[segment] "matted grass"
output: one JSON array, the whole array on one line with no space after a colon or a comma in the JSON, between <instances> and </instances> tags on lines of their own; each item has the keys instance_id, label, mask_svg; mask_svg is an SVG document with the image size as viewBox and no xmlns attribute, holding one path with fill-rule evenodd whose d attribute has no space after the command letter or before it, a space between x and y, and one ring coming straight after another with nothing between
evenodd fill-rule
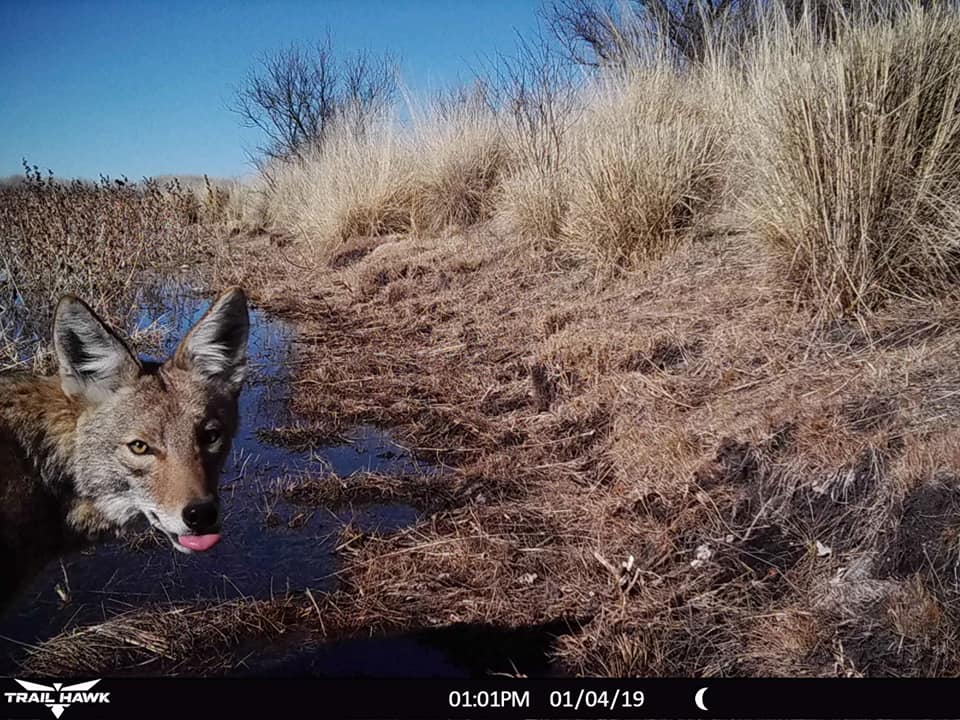
<instances>
[{"instance_id":1,"label":"matted grass","mask_svg":"<svg viewBox=\"0 0 960 720\"><path fill-rule=\"evenodd\" d=\"M388 536L344 529L342 587L334 607L320 606L315 622L375 631L466 622L515 627L577 618L556 649L560 667L586 675L783 675L818 676L955 675L960 671L957 567L960 500L960 300L956 293L959 51L957 13L906 8L883 21L852 19L832 39L769 20L751 54L727 56L730 76L655 66L604 93L587 93L554 161L528 165L480 109L403 133L389 126L335 140L304 164L278 169L266 213L276 229L300 238L288 249L252 244L228 269L266 308L298 322L304 343L292 401L316 427L335 434L359 422L384 425L420 457L446 466L440 498L414 527ZM301 483L301 499L324 504L378 495L416 504L438 479L403 482L372 476Z\"/></svg>"},{"instance_id":2,"label":"matted grass","mask_svg":"<svg viewBox=\"0 0 960 720\"><path fill-rule=\"evenodd\" d=\"M386 424L422 457L445 462L453 496L410 530L386 536L349 533L342 542L345 612L395 628L457 622L521 625L578 617L581 629L561 638L556 659L562 667L586 675L945 675L960 669L953 643L956 481L958 469L960 308L953 302L900 302L866 320L817 325L809 311L797 308L747 236L709 239L677 251L655 275L598 279L594 260L497 235L489 227L465 237L388 241L335 271L318 269L310 298L301 294L302 277L262 276L254 262L247 280L267 307L299 318L304 336L317 339L301 372L295 403L307 415Z\"/></svg>"}]
</instances>

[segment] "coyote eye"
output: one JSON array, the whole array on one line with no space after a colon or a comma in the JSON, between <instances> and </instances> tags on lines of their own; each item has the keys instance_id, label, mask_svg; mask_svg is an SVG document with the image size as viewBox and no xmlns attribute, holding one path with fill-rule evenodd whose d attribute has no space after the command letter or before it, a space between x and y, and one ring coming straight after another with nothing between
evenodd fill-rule
<instances>
[{"instance_id":1,"label":"coyote eye","mask_svg":"<svg viewBox=\"0 0 960 720\"><path fill-rule=\"evenodd\" d=\"M127 444L128 447L133 454L138 455L143 455L147 453L149 449L148 444L141 440L133 440Z\"/></svg>"},{"instance_id":2,"label":"coyote eye","mask_svg":"<svg viewBox=\"0 0 960 720\"><path fill-rule=\"evenodd\" d=\"M221 437L221 433L219 429L215 428L208 428L210 429L203 430L200 435L200 440L203 445L212 445L218 442Z\"/></svg>"}]
</instances>

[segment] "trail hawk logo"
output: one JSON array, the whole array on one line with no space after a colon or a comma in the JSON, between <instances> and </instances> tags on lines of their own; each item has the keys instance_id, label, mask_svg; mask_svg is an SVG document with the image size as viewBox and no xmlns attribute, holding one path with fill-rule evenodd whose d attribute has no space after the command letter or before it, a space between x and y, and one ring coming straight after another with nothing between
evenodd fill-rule
<instances>
[{"instance_id":1,"label":"trail hawk logo","mask_svg":"<svg viewBox=\"0 0 960 720\"><path fill-rule=\"evenodd\" d=\"M41 703L50 709L55 718L59 719L66 709L73 704L90 703L109 703L109 692L90 692L100 681L99 679L71 685L64 685L60 683L54 683L47 685L14 679L26 692L5 692L4 696L8 703L22 703L26 704Z\"/></svg>"}]
</instances>

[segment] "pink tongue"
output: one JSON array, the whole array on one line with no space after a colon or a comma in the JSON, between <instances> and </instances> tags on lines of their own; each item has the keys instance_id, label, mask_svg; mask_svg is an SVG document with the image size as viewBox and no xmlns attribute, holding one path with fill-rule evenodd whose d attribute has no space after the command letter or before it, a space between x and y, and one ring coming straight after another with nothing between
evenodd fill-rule
<instances>
[{"instance_id":1,"label":"pink tongue","mask_svg":"<svg viewBox=\"0 0 960 720\"><path fill-rule=\"evenodd\" d=\"M208 550L219 542L221 538L220 534L209 534L205 535L181 535L177 538L181 545L191 550L200 552Z\"/></svg>"}]
</instances>

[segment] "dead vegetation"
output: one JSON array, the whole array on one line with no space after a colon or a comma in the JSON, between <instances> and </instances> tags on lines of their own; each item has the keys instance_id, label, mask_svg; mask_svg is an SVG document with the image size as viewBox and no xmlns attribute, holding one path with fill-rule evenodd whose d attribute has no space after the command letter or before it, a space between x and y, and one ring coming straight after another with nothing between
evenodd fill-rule
<instances>
[{"instance_id":1,"label":"dead vegetation","mask_svg":"<svg viewBox=\"0 0 960 720\"><path fill-rule=\"evenodd\" d=\"M219 245L229 194L224 185L215 184L205 177L188 188L175 178L162 183L148 178L141 183L103 177L97 182L64 181L24 163L25 173L21 182L0 186L0 235L4 239L0 264L0 367L21 365L41 349L40 344L47 339L49 325L56 302L65 292L78 295L118 326L131 331L138 289L150 273L172 272L185 265L211 259Z\"/></svg>"},{"instance_id":2,"label":"dead vegetation","mask_svg":"<svg viewBox=\"0 0 960 720\"><path fill-rule=\"evenodd\" d=\"M878 307L891 298L951 294L957 282L957 194L960 189L960 120L955 110L960 88L960 19L955 11L927 11L908 5L894 22L859 23L846 17L836 43L824 43L809 23L789 30L789 37L775 37L787 31L787 25L778 25L762 51L757 86L745 115L749 142L744 145L754 177L745 193L746 215L777 256L783 277L823 314L831 317Z\"/></svg>"},{"instance_id":3,"label":"dead vegetation","mask_svg":"<svg viewBox=\"0 0 960 720\"><path fill-rule=\"evenodd\" d=\"M236 670L243 667L245 642L266 637L277 639L300 628L308 608L291 599L270 601L245 600L202 604L170 604L133 611L115 616L101 623L79 627L61 634L32 652L22 670L35 676L61 676L94 673L116 675L193 675Z\"/></svg>"},{"instance_id":4,"label":"dead vegetation","mask_svg":"<svg viewBox=\"0 0 960 720\"><path fill-rule=\"evenodd\" d=\"M547 161L530 162L496 112L482 105L401 131L388 122L359 136L333 132L310 155L278 167L257 211L267 227L292 239L287 245L255 243L225 271L248 287L266 308L298 322L304 347L293 402L326 434L360 423L383 424L421 457L447 466L441 480L374 476L309 480L282 489L308 503L335 503L377 496L427 505L424 520L392 536L344 530L342 591L316 607L316 627L376 631L467 622L511 627L578 619L555 649L561 667L585 675L949 676L960 672L957 641L960 388L960 307L955 280L958 67L956 11L904 6L888 17L844 19L824 35L782 18L758 32L748 53L712 56L693 66L665 63L616 76L613 93L586 92L580 114L556 136Z\"/></svg>"},{"instance_id":5,"label":"dead vegetation","mask_svg":"<svg viewBox=\"0 0 960 720\"><path fill-rule=\"evenodd\" d=\"M954 296L957 276L956 240L959 221L954 200L960 190L960 123L954 110L960 91L960 16L953 8L902 2L884 4L883 11L827 4L822 7L747 2L727 20L695 40L696 53L674 47L629 13L616 22L641 24L621 36L644 43L579 82L553 58L525 47L526 57L472 94L410 110L415 120L403 126L387 117L363 117L363 133L349 118L325 131L324 140L294 160L275 162L248 226L261 226L298 237L316 261L325 262L355 236L432 235L457 232L495 217L522 238L591 251L621 267L654 268L664 256L720 226L751 230L783 284L827 320L878 309L891 299Z\"/></svg>"},{"instance_id":6,"label":"dead vegetation","mask_svg":"<svg viewBox=\"0 0 960 720\"><path fill-rule=\"evenodd\" d=\"M349 505L396 503L411 504L424 511L436 511L456 504L457 493L464 491L439 474L410 475L381 473L365 471L342 477L334 473L328 473L321 476L289 477L279 483L278 492L286 500L297 505L304 505L334 509Z\"/></svg>"},{"instance_id":7,"label":"dead vegetation","mask_svg":"<svg viewBox=\"0 0 960 720\"><path fill-rule=\"evenodd\" d=\"M556 659L572 672L594 675L943 675L958 672L958 658L951 648L956 598L954 506L957 497L956 454L959 307L952 302L903 301L859 322L818 325L792 298L746 236L716 236L667 257L655 276L607 277L588 257L519 242L489 225L460 237L432 240L409 238L383 243L345 267L317 270L305 297L301 273L261 275L252 261L247 281L268 308L298 317L307 353L295 401L302 412L343 423L382 422L420 454L450 465L445 479L456 492L410 531L388 536L353 535L344 544L342 611L396 628L469 622L516 626L578 617L583 628L560 639ZM349 493L342 479L323 480L315 501L336 503Z\"/></svg>"}]
</instances>

